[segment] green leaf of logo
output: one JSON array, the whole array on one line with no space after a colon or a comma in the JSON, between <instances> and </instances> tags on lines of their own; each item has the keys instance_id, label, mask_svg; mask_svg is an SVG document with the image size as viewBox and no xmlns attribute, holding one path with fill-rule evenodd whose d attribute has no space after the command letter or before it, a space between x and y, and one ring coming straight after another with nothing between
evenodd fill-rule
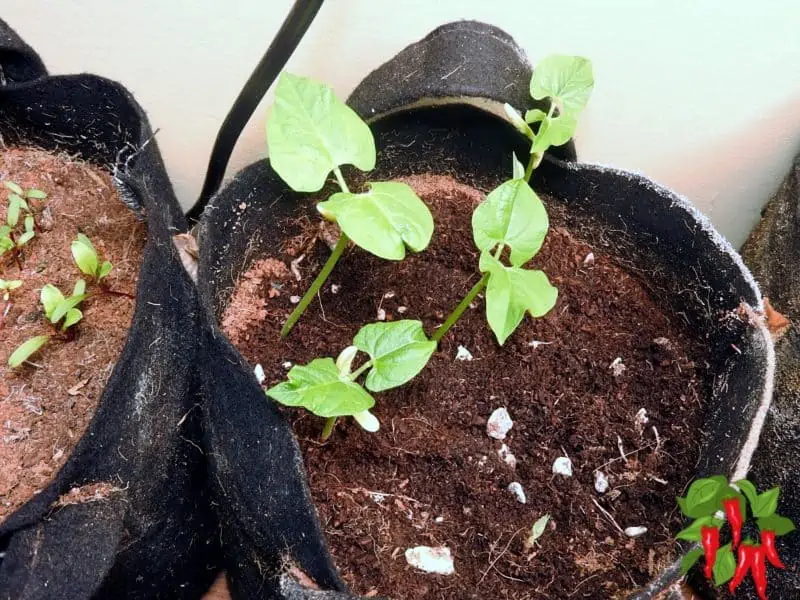
<instances>
[{"instance_id":1,"label":"green leaf of logo","mask_svg":"<svg viewBox=\"0 0 800 600\"><path fill-rule=\"evenodd\" d=\"M715 585L720 586L730 580L734 574L736 566L736 560L731 549L731 544L728 543L718 549L714 566L712 572Z\"/></svg>"},{"instance_id":2,"label":"green leaf of logo","mask_svg":"<svg viewBox=\"0 0 800 600\"><path fill-rule=\"evenodd\" d=\"M785 517L775 514L757 519L757 524L760 531L774 531L777 536L783 536L795 530L796 528L792 521Z\"/></svg>"},{"instance_id":3,"label":"green leaf of logo","mask_svg":"<svg viewBox=\"0 0 800 600\"><path fill-rule=\"evenodd\" d=\"M542 202L527 182L522 179L514 179L505 182L488 194L487 198L474 210L472 218L473 238L476 245L481 251L490 251L499 244L505 244L511 248L510 261L513 267L519 267L532 258L540 249L549 227L547 212Z\"/></svg>"},{"instance_id":4,"label":"green leaf of logo","mask_svg":"<svg viewBox=\"0 0 800 600\"><path fill-rule=\"evenodd\" d=\"M350 416L373 407L375 399L358 384L340 377L333 358L316 359L304 366L296 365L288 373L289 382L283 382L265 391L268 396L287 406L300 406L321 417Z\"/></svg>"},{"instance_id":5,"label":"green leaf of logo","mask_svg":"<svg viewBox=\"0 0 800 600\"><path fill-rule=\"evenodd\" d=\"M716 510L714 505L717 497L721 490L727 488L727 482L725 478L721 476L698 479L691 484L686 497L686 508L688 516L697 517L713 514ZM696 514L699 509L703 509L703 514Z\"/></svg>"},{"instance_id":6,"label":"green leaf of logo","mask_svg":"<svg viewBox=\"0 0 800 600\"><path fill-rule=\"evenodd\" d=\"M751 504L751 510L754 517L768 517L772 515L776 512L780 493L780 487L775 487L757 496L756 500Z\"/></svg>"},{"instance_id":7,"label":"green leaf of logo","mask_svg":"<svg viewBox=\"0 0 800 600\"><path fill-rule=\"evenodd\" d=\"M534 99L552 98L559 108L561 113L576 116L586 105L594 85L591 61L582 57L558 55L549 55L536 65L530 87L530 93Z\"/></svg>"},{"instance_id":8,"label":"green leaf of logo","mask_svg":"<svg viewBox=\"0 0 800 600\"><path fill-rule=\"evenodd\" d=\"M407 184L396 182L371 183L369 192L358 194L342 192L332 195L330 199L317 205L317 209L325 217L336 221L344 233L358 245L376 256L391 260L402 260L405 256L405 246L416 252L423 250L429 243L433 232L433 218L428 208Z\"/></svg>"},{"instance_id":9,"label":"green leaf of logo","mask_svg":"<svg viewBox=\"0 0 800 600\"><path fill-rule=\"evenodd\" d=\"M753 483L746 479L743 479L733 483L741 490L752 508L757 499L758 495L757 489Z\"/></svg>"},{"instance_id":10,"label":"green leaf of logo","mask_svg":"<svg viewBox=\"0 0 800 600\"><path fill-rule=\"evenodd\" d=\"M715 520L712 516L706 516L695 519L692 524L679 532L676 536L677 539L699 542L701 539L701 528L704 526L711 525L712 523L716 525Z\"/></svg>"},{"instance_id":11,"label":"green leaf of logo","mask_svg":"<svg viewBox=\"0 0 800 600\"><path fill-rule=\"evenodd\" d=\"M524 317L525 312L529 312L533 317L541 317L552 309L556 302L558 294L557 289L551 285L545 273L541 271L526 270L515 267L506 267L485 250L481 255L479 265L481 272L490 272L486 295L486 310L487 320L498 341L502 345L518 326Z\"/></svg>"},{"instance_id":12,"label":"green leaf of logo","mask_svg":"<svg viewBox=\"0 0 800 600\"><path fill-rule=\"evenodd\" d=\"M685 554L682 558L680 564L680 572L681 576L685 575L694 565L704 553L703 550L698 548L690 551Z\"/></svg>"},{"instance_id":13,"label":"green leaf of logo","mask_svg":"<svg viewBox=\"0 0 800 600\"><path fill-rule=\"evenodd\" d=\"M430 340L425 336L421 321L411 320L403 320L394 322L369 324L361 328L353 340L355 347L371 356L372 366L365 381L366 387L373 392L377 392L400 386L413 378L424 368L436 348L436 342Z\"/></svg>"},{"instance_id":14,"label":"green leaf of logo","mask_svg":"<svg viewBox=\"0 0 800 600\"><path fill-rule=\"evenodd\" d=\"M267 122L267 135L270 163L279 176L294 190L300 192L313 192L322 188L328 175L333 169L345 164L352 164L364 172L374 169L376 158L374 140L369 128L354 111L336 97L330 87L319 82L284 72L280 77L275 92L275 104Z\"/></svg>"}]
</instances>

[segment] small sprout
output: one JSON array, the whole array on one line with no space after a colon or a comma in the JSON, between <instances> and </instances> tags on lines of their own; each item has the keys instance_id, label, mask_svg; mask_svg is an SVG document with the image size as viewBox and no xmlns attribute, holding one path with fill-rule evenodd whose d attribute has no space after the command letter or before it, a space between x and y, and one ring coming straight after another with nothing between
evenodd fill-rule
<instances>
[{"instance_id":1,"label":"small sprout","mask_svg":"<svg viewBox=\"0 0 800 600\"><path fill-rule=\"evenodd\" d=\"M2 298L4 302L8 301L10 296L10 292L21 287L23 282L20 280L6 280L0 279L0 291L2 294Z\"/></svg>"},{"instance_id":2,"label":"small sprout","mask_svg":"<svg viewBox=\"0 0 800 600\"><path fill-rule=\"evenodd\" d=\"M566 477L571 477L573 474L573 468L571 460L567 457L559 457L553 462L552 470L554 474L562 475Z\"/></svg>"},{"instance_id":3,"label":"small sprout","mask_svg":"<svg viewBox=\"0 0 800 600\"><path fill-rule=\"evenodd\" d=\"M96 251L91 241L86 235L79 233L76 238L71 244L71 249L74 260L81 272L99 282L106 277L111 271L113 267L112 263L108 261L100 262Z\"/></svg>"},{"instance_id":4,"label":"small sprout","mask_svg":"<svg viewBox=\"0 0 800 600\"><path fill-rule=\"evenodd\" d=\"M8 365L12 368L17 368L20 366L49 341L50 337L49 335L40 335L27 340L22 344L12 353L8 359Z\"/></svg>"},{"instance_id":5,"label":"small sprout","mask_svg":"<svg viewBox=\"0 0 800 600\"><path fill-rule=\"evenodd\" d=\"M538 540L543 534L551 518L550 514L545 514L534 523L529 534L524 543L525 550L531 550L534 546L538 546L539 544Z\"/></svg>"},{"instance_id":6,"label":"small sprout","mask_svg":"<svg viewBox=\"0 0 800 600\"><path fill-rule=\"evenodd\" d=\"M453 575L455 572L453 560L450 550L446 547L438 547L419 546L406 549L405 554L406 561L409 565L424 572L443 575Z\"/></svg>"},{"instance_id":7,"label":"small sprout","mask_svg":"<svg viewBox=\"0 0 800 600\"><path fill-rule=\"evenodd\" d=\"M513 422L506 408L502 407L493 411L487 422L486 429L488 436L499 440L505 439L506 435L513 426Z\"/></svg>"},{"instance_id":8,"label":"small sprout","mask_svg":"<svg viewBox=\"0 0 800 600\"><path fill-rule=\"evenodd\" d=\"M524 490L522 486L519 482L514 481L508 485L507 489L516 499L519 503L526 504L527 500Z\"/></svg>"}]
</instances>

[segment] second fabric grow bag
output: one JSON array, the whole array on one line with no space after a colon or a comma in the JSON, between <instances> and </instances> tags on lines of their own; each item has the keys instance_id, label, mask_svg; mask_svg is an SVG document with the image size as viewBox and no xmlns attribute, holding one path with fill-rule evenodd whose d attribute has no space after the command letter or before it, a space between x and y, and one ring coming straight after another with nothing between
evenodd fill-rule
<instances>
[{"instance_id":1,"label":"second fabric grow bag","mask_svg":"<svg viewBox=\"0 0 800 600\"><path fill-rule=\"evenodd\" d=\"M50 599L54 600L196 598L209 586L217 567L216 525L206 497L206 473L201 448L199 397L194 386L191 366L195 355L196 303L194 289L172 242L172 236L187 229L145 115L130 93L117 83L92 75L48 76L39 57L0 20L0 133L6 145L34 146L53 151L66 151L115 173L127 204L147 221L147 240L139 275L134 319L121 355L106 386L93 419L66 463L48 486L0 524L0 596L1 600ZM123 489L104 501L53 509L52 503L75 486L100 481L114 481Z\"/></svg>"},{"instance_id":2,"label":"second fabric grow bag","mask_svg":"<svg viewBox=\"0 0 800 600\"><path fill-rule=\"evenodd\" d=\"M264 160L241 171L210 203L201 222L200 288L209 316L204 363L208 442L214 488L225 536L226 565L236 600L260 597L312 598L323 597L281 579L288 561L296 564L322 588L341 592L342 585L331 564L305 481L301 455L289 425L263 394L247 364L216 329L215 321L222 314L238 277L258 258L275 254L282 238L275 225L291 214L300 196L288 189ZM706 437L697 474L727 473L734 479L746 475L771 398L775 354L769 334L756 313L763 308L759 290L739 256L688 201L636 174L572 161L574 150L570 144L544 160L531 185L564 206L568 225L591 225L588 241L610 255L624 258L641 272L650 274L648 285L666 297L671 308L685 314L695 332L709 341L715 385L708 403ZM506 177L510 153L525 157L529 146L501 115L504 101L522 110L533 106L526 88L532 72L518 47L504 32L479 23L462 22L443 26L369 75L350 96L349 104L370 123L376 142L379 162L370 177L381 181L423 172L450 175L484 189L492 189ZM640 597L648 598L670 589L678 578L677 565L666 570ZM743 306L752 319L720 319Z\"/></svg>"}]
</instances>

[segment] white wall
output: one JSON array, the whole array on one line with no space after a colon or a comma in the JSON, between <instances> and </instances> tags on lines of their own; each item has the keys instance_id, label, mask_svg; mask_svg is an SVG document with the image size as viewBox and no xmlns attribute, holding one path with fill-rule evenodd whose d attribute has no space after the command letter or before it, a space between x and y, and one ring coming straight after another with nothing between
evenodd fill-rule
<instances>
[{"instance_id":1,"label":"white wall","mask_svg":"<svg viewBox=\"0 0 800 600\"><path fill-rule=\"evenodd\" d=\"M500 26L514 36L533 61L551 52L583 54L595 64L596 89L576 136L581 159L640 171L686 195L705 211L736 246L741 243L758 217L758 212L787 172L792 157L800 148L800 2L793 0L625 0L560 0L556 2L521 0L328 0L287 68L294 72L326 80L344 97L366 73L438 25L451 20L471 17ZM51 73L91 72L122 81L148 111L178 194L186 207L198 194L214 135L228 108L288 12L292 0L58 0L1 0L0 15L39 51ZM229 174L264 155L263 108L252 119L235 152Z\"/></svg>"}]
</instances>

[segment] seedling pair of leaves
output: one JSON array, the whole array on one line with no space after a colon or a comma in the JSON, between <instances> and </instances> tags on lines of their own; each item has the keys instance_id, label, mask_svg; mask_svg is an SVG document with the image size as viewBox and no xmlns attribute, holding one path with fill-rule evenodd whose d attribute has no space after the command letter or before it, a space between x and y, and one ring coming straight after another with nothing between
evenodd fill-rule
<instances>
[{"instance_id":1,"label":"seedling pair of leaves","mask_svg":"<svg viewBox=\"0 0 800 600\"><path fill-rule=\"evenodd\" d=\"M40 294L40 301L47 319L53 325L61 332L65 332L81 320L83 315L78 305L89 296L86 292L86 282L80 278L75 284L72 294L67 298L55 285L48 284L43 287ZM12 353L8 360L9 367L16 368L20 366L55 336L52 334L36 336L27 340Z\"/></svg>"},{"instance_id":2,"label":"seedling pair of leaves","mask_svg":"<svg viewBox=\"0 0 800 600\"><path fill-rule=\"evenodd\" d=\"M396 322L368 324L360 329L353 340L353 345L344 349L335 361L331 358L316 359L307 365L296 365L288 372L288 381L277 384L266 392L270 397L287 406L300 406L316 415L329 419L323 438L328 438L337 417L352 416L367 431L377 431L379 427L378 421L369 411L376 402L368 391L379 392L403 385L414 377L423 369L436 348L436 342L430 341L425 334L421 322L416 320L402 320ZM359 351L368 355L370 359L352 372L352 365ZM363 386L357 381L360 376L366 373Z\"/></svg>"},{"instance_id":3,"label":"seedling pair of leaves","mask_svg":"<svg viewBox=\"0 0 800 600\"><path fill-rule=\"evenodd\" d=\"M686 496L676 498L682 514L694 520L691 524L677 534L676 539L699 543L701 539L701 531L703 527L713 527L722 528L726 521L721 517L723 513L723 501L733 499L738 502L739 512L743 523L747 521L748 511L760 531L773 531L776 537L783 536L795 530L795 526L790 519L777 514L777 509L781 490L776 486L760 494L752 482L746 479L739 480L730 484L725 476L719 475L694 481L688 490ZM712 572L714 584L720 587L733 577L737 562L731 542L718 547ZM704 554L703 548L694 548L685 554L681 560L681 575L686 574Z\"/></svg>"},{"instance_id":4,"label":"seedling pair of leaves","mask_svg":"<svg viewBox=\"0 0 800 600\"><path fill-rule=\"evenodd\" d=\"M0 293L2 293L2 298L4 302L8 302L10 297L10 292L21 287L23 282L20 280L6 280L0 279Z\"/></svg>"},{"instance_id":5,"label":"seedling pair of leaves","mask_svg":"<svg viewBox=\"0 0 800 600\"><path fill-rule=\"evenodd\" d=\"M6 181L3 186L8 190L7 200L6 223L0 227L0 256L12 251L16 257L20 249L35 237L35 221L28 201L32 199L43 199L48 196L45 192L33 188L24 190L17 183ZM22 222L22 231L19 230L21 213L26 213Z\"/></svg>"},{"instance_id":6,"label":"seedling pair of leaves","mask_svg":"<svg viewBox=\"0 0 800 600\"><path fill-rule=\"evenodd\" d=\"M281 335L286 336L325 281L350 239L358 246L379 257L389 260L403 260L407 248L416 253L427 247L433 232L433 218L428 208L407 184L396 182L369 182L367 191L359 193L351 192L341 172L341 165L351 164L362 171L374 170L376 159L375 140L369 128L352 109L336 98L330 86L284 72L280 77L275 91L275 103L267 123L267 136L271 166L293 190L300 192L315 192L321 190L332 171L341 190L317 205L318 211L327 219L338 224L341 230L340 238L331 256L282 329Z\"/></svg>"}]
</instances>

